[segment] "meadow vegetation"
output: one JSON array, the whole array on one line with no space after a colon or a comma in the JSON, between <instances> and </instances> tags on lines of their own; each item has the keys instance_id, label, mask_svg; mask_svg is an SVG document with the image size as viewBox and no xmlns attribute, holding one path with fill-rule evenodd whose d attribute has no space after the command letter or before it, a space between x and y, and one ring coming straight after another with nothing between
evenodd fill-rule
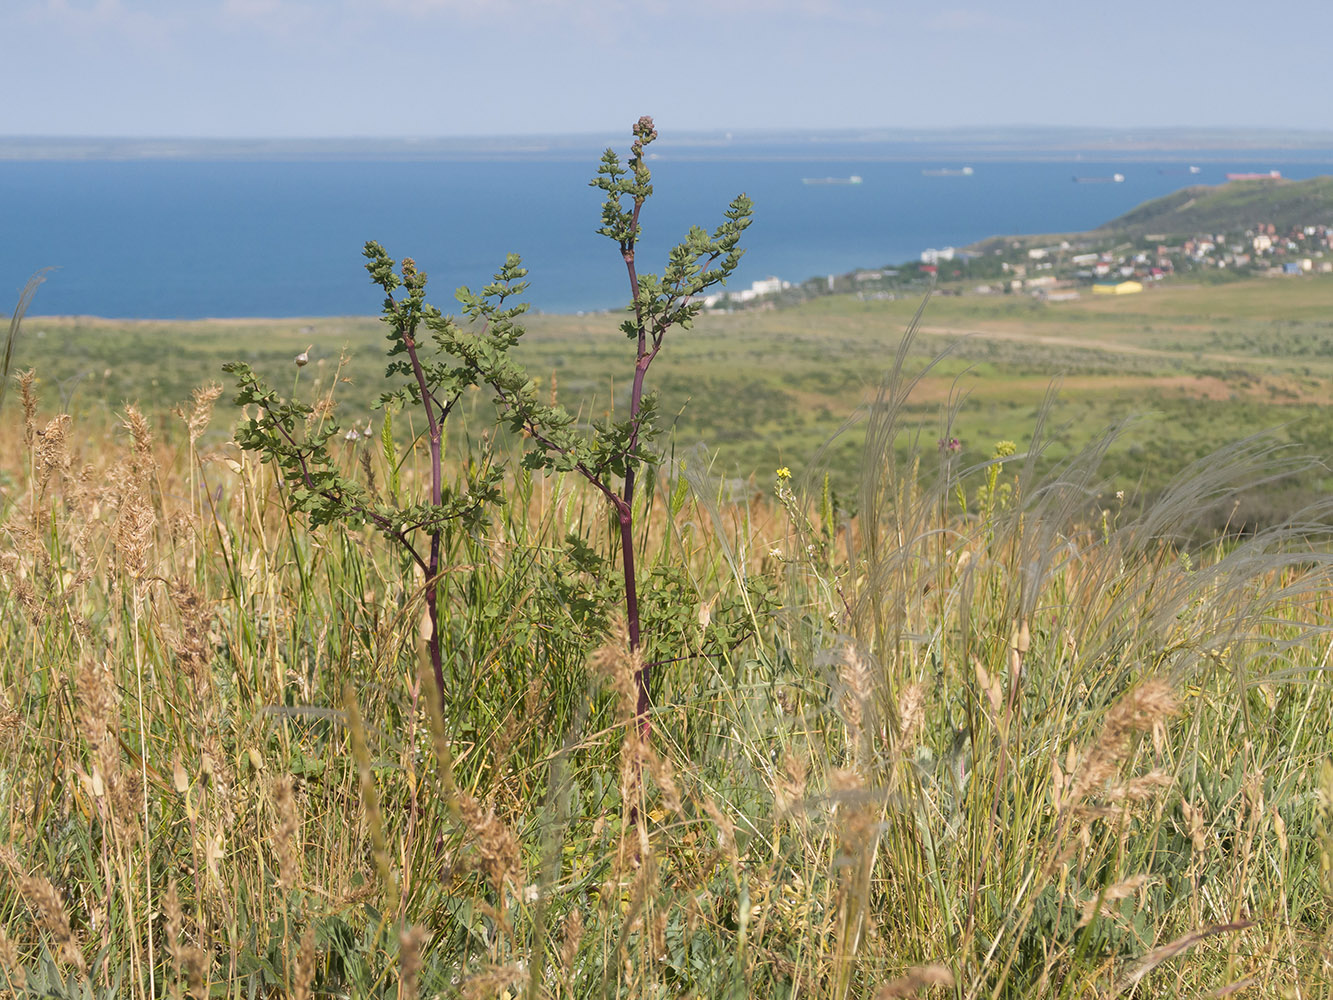
<instances>
[{"instance_id":1,"label":"meadow vegetation","mask_svg":"<svg viewBox=\"0 0 1333 1000\"><path fill-rule=\"evenodd\" d=\"M1207 338L1261 328L1263 317L1179 312L1170 343L1133 333L1103 305L996 316L939 299L919 319L894 303L823 302L801 311L713 319L672 335L656 369L664 413L683 392L704 440L741 428L748 437L719 456L679 429L660 462L640 450L641 488L630 494L642 636L632 643L625 608L623 512L579 470L528 462L534 427L497 428L495 387L463 389L442 442L439 493L468 494L482 469L499 471L483 516L432 521L439 581L371 521L340 515L312 528L300 480L233 439L261 410L252 393L239 420L217 383L160 384L241 357L309 406L282 425L326 444L329 470L393 508L435 491L428 432L408 409L366 419L381 382L366 358L293 366L306 334L172 340L181 361L150 375L130 350L75 386L50 352L16 381L17 416L0 436L0 602L0 987L20 997L853 997L1332 996L1333 778L1327 747L1333 506L1296 431L1164 450L1146 489L1125 480L1135 430L1118 419L1177 377L1205 444L1249 418L1208 421L1251 398L1216 353L1244 355L1247 378L1289 386L1329 377L1326 360L1273 357ZM543 406L568 401L573 431L623 404L607 318L534 318L520 345ZM1073 362L1091 403L1070 429L1035 360L1043 349ZM1311 485L1306 498L1234 532L1214 532L1257 487L1292 481ZM161 350L149 327L105 326L105 344L43 319L43 347ZM151 376L174 410L113 402ZM1188 360L1218 367L1226 398L1198 392ZM351 348L382 330L335 320ZM644 666L652 665L648 729L639 724ZM975 322L992 333L955 344L954 331ZM820 447L855 412L861 421Z\"/></svg>"},{"instance_id":2,"label":"meadow vegetation","mask_svg":"<svg viewBox=\"0 0 1333 1000\"><path fill-rule=\"evenodd\" d=\"M1132 506L1157 494L1177 469L1235 440L1265 429L1311 455L1333 454L1333 361L1333 323L1326 315L1333 278L1258 280L1213 287L1163 286L1142 295L1044 304L1020 297L934 297L906 365L914 373L935 362L905 406L901 456L916 431L928 445L942 436L941 407L957 399L953 430L968 461L985 460L995 439L1010 439L1025 448L1052 385L1056 390L1047 420L1051 456L1068 457L1126 418L1135 421L1112 445L1106 471L1114 490L1125 490ZM668 362L653 371L666 450L686 450L703 441L715 453L718 474L741 481L778 464L802 464L840 430L836 442L822 453L836 492L854 502L865 425L842 425L870 399L919 301L866 301L839 295L776 311L699 316L692 328L674 333ZM382 391L383 335L375 319L239 320L170 323L39 317L26 323L22 360L38 369L50 397L83 419L109 426L123 400L138 400L151 420L217 374L226 361L244 360L260 372L277 371L310 347L311 373L325 385L338 374L343 411L364 421ZM580 316L528 315L522 358L529 372L554 386L558 398L587 421L628 411L631 387L619 314ZM1245 499L1241 508L1255 524L1275 523L1333 486L1328 472L1315 469ZM453 430L490 428L484 406L457 411ZM170 365L161 364L161 344L171 343Z\"/></svg>"}]
</instances>

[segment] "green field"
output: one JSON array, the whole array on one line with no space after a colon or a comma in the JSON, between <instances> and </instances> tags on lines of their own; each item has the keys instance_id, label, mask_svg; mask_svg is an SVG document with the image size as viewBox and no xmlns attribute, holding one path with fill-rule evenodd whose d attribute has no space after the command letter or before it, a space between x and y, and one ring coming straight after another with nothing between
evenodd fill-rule
<instances>
[{"instance_id":1,"label":"green field","mask_svg":"<svg viewBox=\"0 0 1333 1000\"><path fill-rule=\"evenodd\" d=\"M1215 287L1162 286L1141 295L1047 304L1023 297L935 296L926 308L908 370L931 369L912 394L910 410L928 463L940 437L959 437L965 459L984 460L1000 438L1027 448L1042 402L1056 392L1046 423L1049 461L1079 449L1114 423L1131 422L1112 449L1112 488L1150 496L1180 467L1230 441L1273 428L1279 438L1318 458L1333 456L1333 340L1333 278L1254 280ZM673 427L665 447L682 454L702 442L715 455L716 471L744 479L784 464L805 470L816 454L843 491L856 480L861 434L857 423L883 377L919 302L866 302L840 295L786 310L703 316L694 330L675 333L649 378ZM28 320L17 363L34 365L76 413L109 413L128 400L158 410L186 399L194 386L219 378L221 363L243 359L284 387L295 355L313 343L313 364L302 372L304 390L339 373L343 423L369 418L383 366L379 321L355 318L276 321L128 322L35 317ZM618 315L532 316L518 356L535 378L553 382L560 401L591 419L627 405L630 346L618 331ZM1312 473L1270 489L1254 509L1287 512L1333 482ZM947 428L945 408L956 407Z\"/></svg>"}]
</instances>

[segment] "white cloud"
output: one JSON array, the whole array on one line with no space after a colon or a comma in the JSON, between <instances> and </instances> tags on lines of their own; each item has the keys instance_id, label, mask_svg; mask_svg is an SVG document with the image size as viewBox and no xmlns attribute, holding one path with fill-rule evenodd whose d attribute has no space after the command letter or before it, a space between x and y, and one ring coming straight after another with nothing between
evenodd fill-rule
<instances>
[{"instance_id":1,"label":"white cloud","mask_svg":"<svg viewBox=\"0 0 1333 1000\"><path fill-rule=\"evenodd\" d=\"M128 5L121 0L43 0L30 12L30 23L54 28L71 36L92 36L103 39L113 35L123 42L155 48L168 47L187 20L178 9L167 12L151 9L151 5L142 4Z\"/></svg>"},{"instance_id":2,"label":"white cloud","mask_svg":"<svg viewBox=\"0 0 1333 1000\"><path fill-rule=\"evenodd\" d=\"M942 11L929 18L926 22L926 27L936 31L956 33L976 33L1009 29L1013 23L1005 18L995 15L988 11L972 9L952 9Z\"/></svg>"},{"instance_id":3,"label":"white cloud","mask_svg":"<svg viewBox=\"0 0 1333 1000\"><path fill-rule=\"evenodd\" d=\"M289 0L223 0L219 12L224 25L282 35L290 34L304 29L318 19L319 12L312 3Z\"/></svg>"},{"instance_id":4,"label":"white cloud","mask_svg":"<svg viewBox=\"0 0 1333 1000\"><path fill-rule=\"evenodd\" d=\"M833 21L880 22L886 15L880 6L861 0L348 0L352 6L362 9L379 9L419 16L450 14L482 19L498 15L527 20L549 17L581 21L613 19L629 22L637 21L644 13L673 20L682 27L704 30L710 20L727 16L757 17L769 20L794 17L814 17Z\"/></svg>"}]
</instances>

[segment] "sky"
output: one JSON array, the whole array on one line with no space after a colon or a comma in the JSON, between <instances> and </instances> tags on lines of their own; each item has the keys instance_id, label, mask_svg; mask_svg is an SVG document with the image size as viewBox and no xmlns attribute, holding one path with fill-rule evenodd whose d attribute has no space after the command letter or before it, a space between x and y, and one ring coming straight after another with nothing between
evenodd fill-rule
<instances>
[{"instance_id":1,"label":"sky","mask_svg":"<svg viewBox=\"0 0 1333 1000\"><path fill-rule=\"evenodd\" d=\"M906 2L895 0L0 0L0 135L270 137L487 136L621 131L644 113L669 130L804 129L1033 125L1333 128L1328 39L1333 37L1332 0L1288 0L1271 6L1254 0L1126 0L1114 3L1049 0Z\"/></svg>"}]
</instances>

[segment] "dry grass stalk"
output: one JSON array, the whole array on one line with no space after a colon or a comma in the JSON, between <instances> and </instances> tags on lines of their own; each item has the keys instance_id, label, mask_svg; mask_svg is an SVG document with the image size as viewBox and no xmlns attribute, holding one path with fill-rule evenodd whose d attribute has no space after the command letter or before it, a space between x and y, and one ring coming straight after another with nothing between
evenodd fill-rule
<instances>
[{"instance_id":1,"label":"dry grass stalk","mask_svg":"<svg viewBox=\"0 0 1333 1000\"><path fill-rule=\"evenodd\" d=\"M38 397L35 389L36 375L36 370L31 368L17 375L20 389L24 416L24 440L27 447L32 448L36 435L36 413L38 405Z\"/></svg>"},{"instance_id":2,"label":"dry grass stalk","mask_svg":"<svg viewBox=\"0 0 1333 1000\"><path fill-rule=\"evenodd\" d=\"M612 626L610 638L592 654L589 663L593 673L608 680L619 701L621 719L626 721L634 719L637 713L637 691L636 676L642 665L642 650L629 651L628 629L623 619L617 619Z\"/></svg>"},{"instance_id":3,"label":"dry grass stalk","mask_svg":"<svg viewBox=\"0 0 1333 1000\"><path fill-rule=\"evenodd\" d=\"M223 390L221 384L214 382L203 386L198 386L192 391L193 405L191 412L185 418L190 443L192 447L206 429L211 420L215 404Z\"/></svg>"},{"instance_id":4,"label":"dry grass stalk","mask_svg":"<svg viewBox=\"0 0 1333 1000\"><path fill-rule=\"evenodd\" d=\"M735 837L735 823L727 816L722 811L714 800L707 797L702 803L705 812L717 828L719 846L723 852L734 864L738 859L738 855Z\"/></svg>"},{"instance_id":5,"label":"dry grass stalk","mask_svg":"<svg viewBox=\"0 0 1333 1000\"><path fill-rule=\"evenodd\" d=\"M585 927L583 915L581 909L575 908L568 913L563 921L560 954L561 966L566 976L572 976L574 969L574 963L581 943L583 939Z\"/></svg>"},{"instance_id":6,"label":"dry grass stalk","mask_svg":"<svg viewBox=\"0 0 1333 1000\"><path fill-rule=\"evenodd\" d=\"M297 955L291 984L293 1000L309 1000L315 977L316 956L314 928L307 925L302 934L300 948Z\"/></svg>"},{"instance_id":7,"label":"dry grass stalk","mask_svg":"<svg viewBox=\"0 0 1333 1000\"><path fill-rule=\"evenodd\" d=\"M145 486L154 481L158 470L153 454L153 438L150 425L137 406L130 405L126 408L123 426L131 433L131 471L133 480Z\"/></svg>"},{"instance_id":8,"label":"dry grass stalk","mask_svg":"<svg viewBox=\"0 0 1333 1000\"><path fill-rule=\"evenodd\" d=\"M295 795L293 777L284 774L273 783L272 791L277 821L274 830L274 847L278 862L280 882L284 890L290 891L298 886L300 881L299 853L300 819Z\"/></svg>"},{"instance_id":9,"label":"dry grass stalk","mask_svg":"<svg viewBox=\"0 0 1333 1000\"><path fill-rule=\"evenodd\" d=\"M156 516L151 504L142 492L136 491L126 498L117 522L116 549L124 572L138 582L148 573L150 549L156 525Z\"/></svg>"},{"instance_id":10,"label":"dry grass stalk","mask_svg":"<svg viewBox=\"0 0 1333 1000\"><path fill-rule=\"evenodd\" d=\"M369 826L373 856L386 898L396 909L399 888L390 857L378 789L375 783L364 725L354 691L349 683L343 687L343 701L352 747L353 756L357 764L362 808Z\"/></svg>"},{"instance_id":11,"label":"dry grass stalk","mask_svg":"<svg viewBox=\"0 0 1333 1000\"><path fill-rule=\"evenodd\" d=\"M522 884L522 869L518 836L495 814L493 805L484 810L474 798L466 793L461 793L459 803L462 820L470 834L477 853L476 867L481 870L499 898L503 901L506 885L515 886Z\"/></svg>"},{"instance_id":12,"label":"dry grass stalk","mask_svg":"<svg viewBox=\"0 0 1333 1000\"><path fill-rule=\"evenodd\" d=\"M924 722L925 712L925 684L918 682L913 682L905 687L900 694L898 711L899 725L898 737L900 747L905 750L911 749L915 746Z\"/></svg>"},{"instance_id":13,"label":"dry grass stalk","mask_svg":"<svg viewBox=\"0 0 1333 1000\"><path fill-rule=\"evenodd\" d=\"M48 879L40 875L26 875L19 880L20 892L33 912L40 927L50 935L56 956L59 960L72 966L81 973L86 972L87 968L78 939L72 929L59 892Z\"/></svg>"},{"instance_id":14,"label":"dry grass stalk","mask_svg":"<svg viewBox=\"0 0 1333 1000\"><path fill-rule=\"evenodd\" d=\"M16 997L21 996L25 993L27 985L26 971L20 963L17 947L4 928L0 925L0 972L5 978L7 988L11 995Z\"/></svg>"},{"instance_id":15,"label":"dry grass stalk","mask_svg":"<svg viewBox=\"0 0 1333 1000\"><path fill-rule=\"evenodd\" d=\"M876 1000L891 1000L895 998L908 997L935 986L952 987L955 981L949 969L939 963L911 968L905 975L886 984L876 993Z\"/></svg>"},{"instance_id":16,"label":"dry grass stalk","mask_svg":"<svg viewBox=\"0 0 1333 1000\"><path fill-rule=\"evenodd\" d=\"M843 686L843 695L839 703L841 716L847 727L849 745L857 748L861 747L866 718L870 709L872 692L870 672L864 659L855 647L849 643L843 648L839 661L839 676Z\"/></svg>"},{"instance_id":17,"label":"dry grass stalk","mask_svg":"<svg viewBox=\"0 0 1333 1000\"><path fill-rule=\"evenodd\" d=\"M1122 765L1129 757L1135 736L1151 732L1179 710L1179 703L1170 685L1163 680L1149 680L1121 699L1109 711L1098 741L1086 755L1073 779L1067 804L1074 805L1081 803L1096 793L1110 791L1107 784L1118 777Z\"/></svg>"},{"instance_id":18,"label":"dry grass stalk","mask_svg":"<svg viewBox=\"0 0 1333 1000\"><path fill-rule=\"evenodd\" d=\"M1150 951L1133 964L1115 983L1114 992L1118 995L1133 989L1146 975L1159 965L1187 951L1203 940L1219 934L1244 930L1255 925L1253 921L1243 920L1225 924L1211 925L1182 936L1171 942Z\"/></svg>"},{"instance_id":19,"label":"dry grass stalk","mask_svg":"<svg viewBox=\"0 0 1333 1000\"><path fill-rule=\"evenodd\" d=\"M783 757L783 770L775 782L774 793L777 816L784 817L795 815L806 797L808 768L808 762L803 758L789 752Z\"/></svg>"},{"instance_id":20,"label":"dry grass stalk","mask_svg":"<svg viewBox=\"0 0 1333 1000\"><path fill-rule=\"evenodd\" d=\"M209 714L209 718L203 720L201 728L208 729L211 718L213 685L209 666L212 659L213 645L208 633L214 616L200 595L183 579L170 585L170 597L180 617L180 630L169 639L169 645L175 657L178 669L187 679L200 710Z\"/></svg>"},{"instance_id":21,"label":"dry grass stalk","mask_svg":"<svg viewBox=\"0 0 1333 1000\"><path fill-rule=\"evenodd\" d=\"M466 1000L495 1000L507 996L511 997L521 990L527 979L527 974L523 967L515 963L503 965L489 966L465 978L461 986L461 996Z\"/></svg>"},{"instance_id":22,"label":"dry grass stalk","mask_svg":"<svg viewBox=\"0 0 1333 1000\"><path fill-rule=\"evenodd\" d=\"M44 429L36 432L37 437L34 448L34 461L36 469L39 494L45 490L53 474L59 472L63 475L68 469L70 463L67 447L67 433L72 421L68 414L60 414L48 422Z\"/></svg>"},{"instance_id":23,"label":"dry grass stalk","mask_svg":"<svg viewBox=\"0 0 1333 1000\"><path fill-rule=\"evenodd\" d=\"M1133 895L1143 886L1151 881L1151 876L1144 874L1138 874L1110 886L1102 893L1095 895L1084 904L1080 920L1076 926L1080 928L1089 925L1098 913L1104 917L1113 917L1115 912L1113 904Z\"/></svg>"},{"instance_id":24,"label":"dry grass stalk","mask_svg":"<svg viewBox=\"0 0 1333 1000\"><path fill-rule=\"evenodd\" d=\"M422 950L430 937L429 932L422 926L412 926L402 931L399 938L400 1000L416 1000L419 993L419 978L422 966Z\"/></svg>"}]
</instances>

